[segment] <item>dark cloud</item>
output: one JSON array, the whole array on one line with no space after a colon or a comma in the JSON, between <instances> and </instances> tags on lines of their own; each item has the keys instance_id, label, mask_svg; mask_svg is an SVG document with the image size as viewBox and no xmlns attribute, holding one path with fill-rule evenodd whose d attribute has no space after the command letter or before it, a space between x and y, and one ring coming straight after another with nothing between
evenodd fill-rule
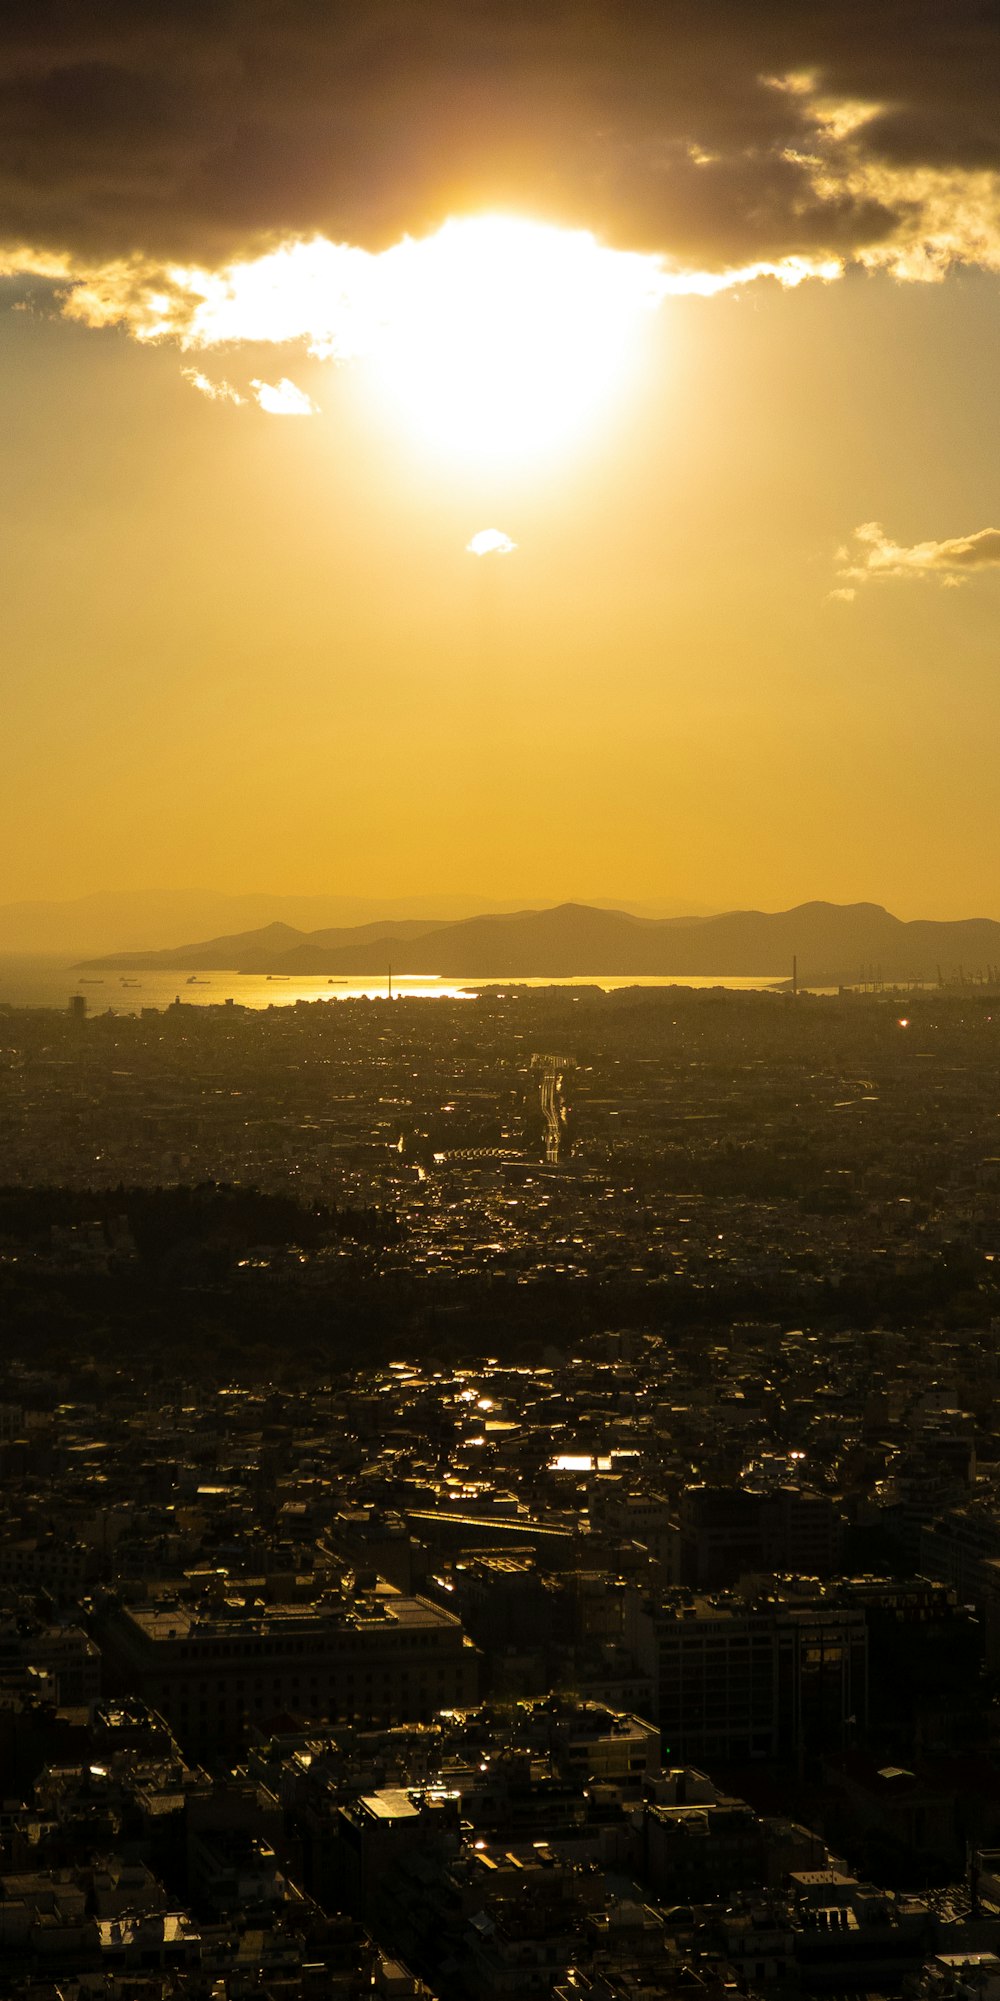
<instances>
[{"instance_id":1,"label":"dark cloud","mask_svg":"<svg viewBox=\"0 0 1000 2001\"><path fill-rule=\"evenodd\" d=\"M531 0L353 0L6 0L0 58L0 237L97 258L133 253L218 260L276 233L319 231L374 248L433 226L459 205L517 205L549 219L589 225L625 247L657 249L712 265L877 245L894 226L892 186L818 175L812 98L761 81L790 72L816 72L819 97L879 104L857 142L866 160L900 176L916 167L1000 170L1000 10L994 0L843 0L838 6L809 0Z\"/></svg>"}]
</instances>

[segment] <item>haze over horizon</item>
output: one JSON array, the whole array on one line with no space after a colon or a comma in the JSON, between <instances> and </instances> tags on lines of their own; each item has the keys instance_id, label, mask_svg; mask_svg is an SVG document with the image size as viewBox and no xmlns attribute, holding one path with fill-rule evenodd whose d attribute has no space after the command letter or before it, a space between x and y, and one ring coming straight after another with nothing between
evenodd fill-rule
<instances>
[{"instance_id":1,"label":"haze over horizon","mask_svg":"<svg viewBox=\"0 0 1000 2001\"><path fill-rule=\"evenodd\" d=\"M7 753L0 808L6 906L118 893L195 905L192 882L223 882L226 896L441 914L577 899L677 914L871 900L904 917L960 918L996 910L1000 839L994 804L1000 520L995 366L1000 234L997 19L974 0L867 7L663 1L630 9L419 4L334 16L307 0L184 8L37 0L11 8L0 63L7 122L0 146L0 422L3 426Z\"/></svg>"},{"instance_id":2,"label":"haze over horizon","mask_svg":"<svg viewBox=\"0 0 1000 2001\"><path fill-rule=\"evenodd\" d=\"M817 978L820 965L842 977L859 961L898 947L903 977L915 973L902 940L906 934L922 937L924 954L980 955L991 964L1000 944L991 934L1000 921L981 911L946 920L924 913L904 917L869 898L846 904L813 898L781 911L760 905L703 912L681 905L657 908L615 899L525 897L494 901L460 897L366 898L235 895L178 891L158 894L96 893L79 899L0 904L0 954L9 958L80 958L81 963L135 965L243 966L283 968L283 954L298 946L365 943L365 933L404 940L396 962L405 971L410 941L423 934L437 942L467 932L475 939L479 920L502 933L505 920L530 920L527 936L546 940L537 968L520 947L517 963L522 973L551 971L548 952L554 937L572 926L559 948L560 971L618 974L632 963L608 919L695 940L701 929L738 944L731 966L724 955L710 962L717 972L739 973L748 922L764 954L756 970L776 971L798 950ZM488 954L473 955L464 970L474 974L489 974ZM240 948L230 957L214 949L229 942ZM575 959L572 938L585 946L584 956ZM617 941L602 959L600 940ZM207 959L188 947L211 947ZM781 938L773 953L767 941Z\"/></svg>"},{"instance_id":3,"label":"haze over horizon","mask_svg":"<svg viewBox=\"0 0 1000 2001\"><path fill-rule=\"evenodd\" d=\"M79 898L25 900L0 904L0 952L40 952L156 949L181 940L249 929L278 921L306 930L332 925L359 925L388 918L454 920L491 912L544 907L569 900L585 904L634 910L637 915L676 916L700 914L681 902L662 907L639 907L624 899L515 897L495 901L487 897L424 894L410 897L268 894L252 891L233 893L183 887L166 891L95 891Z\"/></svg>"}]
</instances>

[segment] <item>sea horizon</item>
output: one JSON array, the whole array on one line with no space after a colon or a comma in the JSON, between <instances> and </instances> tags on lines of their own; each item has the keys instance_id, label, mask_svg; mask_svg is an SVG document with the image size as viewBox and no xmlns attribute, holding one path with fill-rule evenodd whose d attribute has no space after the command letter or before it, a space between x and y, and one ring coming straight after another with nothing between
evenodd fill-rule
<instances>
[{"instance_id":1,"label":"sea horizon","mask_svg":"<svg viewBox=\"0 0 1000 2001\"><path fill-rule=\"evenodd\" d=\"M299 1001L389 998L389 975L340 977L320 975L296 978L234 971L187 972L176 969L152 969L128 974L82 971L79 958L63 954L28 954L1 952L0 957L0 1006L65 1009L74 994L85 996L91 1013L138 1014L143 1008L164 1009L178 999L190 1005L224 1005L226 1001L253 1009L292 1005ZM595 974L443 977L430 973L392 976L392 998L472 999L479 991L513 988L569 988L588 986L610 992L632 988L688 988L700 990L774 991L788 984L787 971L768 976Z\"/></svg>"}]
</instances>

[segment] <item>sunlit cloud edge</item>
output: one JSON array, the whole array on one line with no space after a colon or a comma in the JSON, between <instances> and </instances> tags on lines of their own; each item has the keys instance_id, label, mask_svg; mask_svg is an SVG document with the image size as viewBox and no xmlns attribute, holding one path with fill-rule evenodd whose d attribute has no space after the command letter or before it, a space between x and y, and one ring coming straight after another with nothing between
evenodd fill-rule
<instances>
[{"instance_id":1,"label":"sunlit cloud edge","mask_svg":"<svg viewBox=\"0 0 1000 2001\"><path fill-rule=\"evenodd\" d=\"M67 252L22 245L0 247L0 275L46 280L64 317L90 328L121 327L139 342L175 341L186 354L250 345L297 346L316 359L345 362L370 355L420 267L428 268L447 241L490 217L453 216L430 234L374 252L321 235L290 235L212 268L137 255L91 262ZM865 149L869 128L884 107L873 101L826 97L815 73L804 71L759 80L795 99L804 131L800 147L783 155L805 171L817 204L870 210L883 218L874 240L762 257L717 269L686 263L665 252L647 253L607 246L586 230L567 230L525 217L493 217L499 230L508 222L538 234L570 259L578 253L615 286L633 313L653 312L670 299L712 299L769 281L788 291L810 282L834 283L852 266L906 283L940 282L952 269L965 265L1000 273L1000 175L995 170L893 164ZM210 400L260 401L256 392L210 391L193 371L187 379ZM710 163L712 156L693 149L692 158Z\"/></svg>"},{"instance_id":2,"label":"sunlit cloud edge","mask_svg":"<svg viewBox=\"0 0 1000 2001\"><path fill-rule=\"evenodd\" d=\"M315 358L347 361L365 356L392 302L394 267L476 218L452 218L426 239L405 238L385 252L374 253L318 235L291 237L252 256L234 260L217 269L134 257L87 265L68 255L18 246L0 249L0 277L35 277L54 286L62 316L93 329L123 327L139 342L177 341L183 351L203 351L219 346L300 344ZM626 251L601 245L593 234L540 224L536 227L553 239L572 240L597 254L619 281L628 277L635 305L652 311L668 298L712 298L768 278L791 290L809 280L831 281L843 275L839 258L793 254L718 271L682 267L657 254Z\"/></svg>"},{"instance_id":3,"label":"sunlit cloud edge","mask_svg":"<svg viewBox=\"0 0 1000 2001\"><path fill-rule=\"evenodd\" d=\"M870 521L858 525L853 531L854 547L844 546L837 553L838 567L836 584L827 595L828 601L850 603L856 599L859 586L887 580L936 580L942 588L954 590L963 586L974 576L988 570L1000 570L1000 528L986 527L967 535L926 540L908 545L893 541L879 521Z\"/></svg>"}]
</instances>

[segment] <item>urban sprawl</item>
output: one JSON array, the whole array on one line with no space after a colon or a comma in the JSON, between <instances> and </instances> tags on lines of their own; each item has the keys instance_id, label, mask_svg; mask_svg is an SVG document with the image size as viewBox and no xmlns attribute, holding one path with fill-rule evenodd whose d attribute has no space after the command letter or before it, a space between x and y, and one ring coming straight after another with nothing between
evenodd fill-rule
<instances>
[{"instance_id":1,"label":"urban sprawl","mask_svg":"<svg viewBox=\"0 0 1000 2001\"><path fill-rule=\"evenodd\" d=\"M235 1007L0 1009L0 1993L34 2001L293 2001L367 1995L463 2001L704 2001L782 1995L1000 2001L1000 996L985 988L813 995L580 988L502 990L463 1000L335 1000L251 1010Z\"/></svg>"}]
</instances>

